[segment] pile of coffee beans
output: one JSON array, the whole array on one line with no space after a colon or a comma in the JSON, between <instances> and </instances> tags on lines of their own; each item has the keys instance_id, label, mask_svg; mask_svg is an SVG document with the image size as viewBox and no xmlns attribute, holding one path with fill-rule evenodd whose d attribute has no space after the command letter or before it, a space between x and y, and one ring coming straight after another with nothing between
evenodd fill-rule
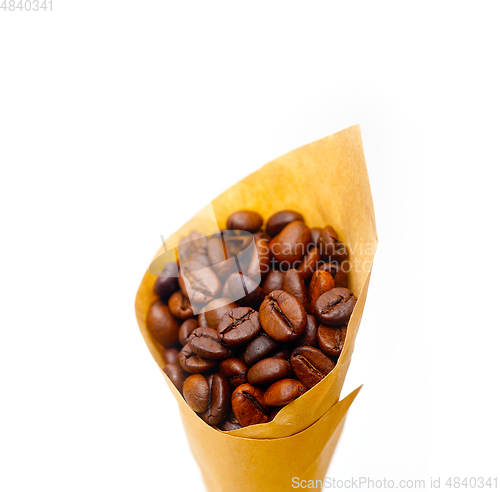
<instances>
[{"instance_id":1,"label":"pile of coffee beans","mask_svg":"<svg viewBox=\"0 0 500 492\"><path fill-rule=\"evenodd\" d=\"M149 309L147 323L151 334L164 348L165 372L193 410L208 424L227 431L250 425L271 421L281 408L299 397L323 379L335 366L344 346L348 322L356 303L356 296L348 289L347 276L349 266L347 249L332 227L309 228L300 213L288 210L277 212L265 224L262 216L254 211L242 210L234 213L227 219L227 229L209 237L195 231L182 240L177 250L177 262L169 262L153 287L159 298Z\"/></svg>"}]
</instances>

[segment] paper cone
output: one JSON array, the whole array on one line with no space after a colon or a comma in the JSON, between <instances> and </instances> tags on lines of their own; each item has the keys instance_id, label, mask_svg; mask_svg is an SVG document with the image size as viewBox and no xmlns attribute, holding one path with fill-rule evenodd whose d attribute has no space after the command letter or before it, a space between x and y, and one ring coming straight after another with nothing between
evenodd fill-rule
<instances>
[{"instance_id":1,"label":"paper cone","mask_svg":"<svg viewBox=\"0 0 500 492\"><path fill-rule=\"evenodd\" d=\"M292 477L322 479L324 475L341 432L346 412L359 389L338 403L340 394L351 358L366 298L372 264L377 244L374 211L363 151L359 126L355 126L295 150L269 163L256 172L237 183L211 203L219 229L224 229L227 217L236 210L249 209L257 211L266 219L279 210L290 209L301 212L310 228L331 225L338 232L340 240L347 244L352 268L348 275L350 288L358 298L355 309L350 319L344 348L335 368L328 376L298 399L284 407L272 422L247 427L229 432L222 432L210 427L193 412L166 376L166 380L177 400L191 448L202 471L208 490L212 492L292 490ZM141 332L157 364L163 369L162 348L152 338L147 328L146 319L149 308L158 297L152 292L156 277L147 271L139 288L136 301L136 313ZM207 234L215 232L213 225L201 213L166 240L166 247L170 249L178 245L181 238L196 230ZM157 254L157 262L167 261L163 247Z\"/></svg>"}]
</instances>

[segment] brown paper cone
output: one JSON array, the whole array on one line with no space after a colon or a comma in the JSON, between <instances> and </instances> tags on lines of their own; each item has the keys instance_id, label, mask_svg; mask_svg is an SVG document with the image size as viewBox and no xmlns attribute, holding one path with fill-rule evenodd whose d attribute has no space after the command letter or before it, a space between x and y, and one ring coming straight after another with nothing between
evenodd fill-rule
<instances>
[{"instance_id":1,"label":"brown paper cone","mask_svg":"<svg viewBox=\"0 0 500 492\"><path fill-rule=\"evenodd\" d=\"M212 202L213 211L219 228L223 229L230 213L239 209L253 209L265 218L282 209L292 209L302 213L310 227L323 227L331 224L349 249L349 258L352 268L348 275L350 288L359 299L349 322L345 346L334 370L322 381L298 399L282 409L272 422L248 427L225 433L212 428L203 422L187 405L180 394L165 376L178 402L190 445L201 468L209 492L244 491L268 491L292 490L291 477L322 479L326 470L342 428L346 412L359 389L337 404L351 358L366 298L372 264L377 244L375 220L368 176L365 163L359 126L354 126L284 155L237 183ZM139 288L136 301L136 313L141 332L153 356L161 369L164 365L161 347L152 339L146 325L146 317L150 306L157 298L152 291L156 276L147 272ZM178 245L180 239L196 229L206 234L216 232L203 214L199 214L166 240L166 246L170 249ZM158 252L157 258L164 252L163 248Z\"/></svg>"}]
</instances>

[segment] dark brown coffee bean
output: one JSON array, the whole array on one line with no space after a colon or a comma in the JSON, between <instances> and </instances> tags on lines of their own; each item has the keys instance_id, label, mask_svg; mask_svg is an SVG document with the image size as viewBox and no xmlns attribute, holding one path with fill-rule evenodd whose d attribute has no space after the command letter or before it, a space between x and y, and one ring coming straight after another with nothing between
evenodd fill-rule
<instances>
[{"instance_id":1,"label":"dark brown coffee bean","mask_svg":"<svg viewBox=\"0 0 500 492\"><path fill-rule=\"evenodd\" d=\"M322 229L321 228L313 227L315 228L311 228L311 244L317 247L318 245L319 247L319 241Z\"/></svg>"},{"instance_id":2,"label":"dark brown coffee bean","mask_svg":"<svg viewBox=\"0 0 500 492\"><path fill-rule=\"evenodd\" d=\"M347 323L354 309L357 299L349 289L343 288L335 288L319 296L314 306L315 314L322 323L335 326L341 325Z\"/></svg>"},{"instance_id":3,"label":"dark brown coffee bean","mask_svg":"<svg viewBox=\"0 0 500 492\"><path fill-rule=\"evenodd\" d=\"M220 430L225 431L229 431L239 429L243 427L238 423L238 422L231 410L226 420L219 425Z\"/></svg>"},{"instance_id":4,"label":"dark brown coffee bean","mask_svg":"<svg viewBox=\"0 0 500 492\"><path fill-rule=\"evenodd\" d=\"M232 213L228 218L227 221L227 229L233 229L242 230L250 232L255 232L259 230L263 223L263 219L261 215L254 211L246 210L243 210Z\"/></svg>"},{"instance_id":5,"label":"dark brown coffee bean","mask_svg":"<svg viewBox=\"0 0 500 492\"><path fill-rule=\"evenodd\" d=\"M320 266L319 269L329 272L335 280L335 286L348 288L348 282L347 273L350 268L349 261L345 261L340 264L336 262L325 263Z\"/></svg>"},{"instance_id":6,"label":"dark brown coffee bean","mask_svg":"<svg viewBox=\"0 0 500 492\"><path fill-rule=\"evenodd\" d=\"M309 298L312 311L314 311L314 307L318 298L323 294L328 291L332 289L336 286L335 282L333 278L327 271L318 270L314 272L309 285Z\"/></svg>"},{"instance_id":7,"label":"dark brown coffee bean","mask_svg":"<svg viewBox=\"0 0 500 492\"><path fill-rule=\"evenodd\" d=\"M316 347L318 346L317 342L317 338L318 326L316 319L313 315L307 315L307 319L306 328L304 332L295 342L297 346L309 346Z\"/></svg>"},{"instance_id":8,"label":"dark brown coffee bean","mask_svg":"<svg viewBox=\"0 0 500 492\"><path fill-rule=\"evenodd\" d=\"M243 427L250 425L268 422L268 407L263 403L264 393L261 389L246 383L236 388L232 395L231 401L232 405L232 410L238 421Z\"/></svg>"},{"instance_id":9,"label":"dark brown coffee bean","mask_svg":"<svg viewBox=\"0 0 500 492\"><path fill-rule=\"evenodd\" d=\"M162 345L166 347L176 343L178 336L179 324L172 314L168 306L158 299L150 308L147 318L147 324L150 332L153 338Z\"/></svg>"},{"instance_id":10,"label":"dark brown coffee bean","mask_svg":"<svg viewBox=\"0 0 500 492\"><path fill-rule=\"evenodd\" d=\"M249 343L243 354L243 359L246 365L249 367L253 365L260 360L267 357L271 356L278 349L279 345L277 342L264 334L259 336Z\"/></svg>"},{"instance_id":11,"label":"dark brown coffee bean","mask_svg":"<svg viewBox=\"0 0 500 492\"><path fill-rule=\"evenodd\" d=\"M182 393L184 381L189 375L180 365L179 363L169 363L165 365L163 370L169 378L180 393Z\"/></svg>"},{"instance_id":12,"label":"dark brown coffee bean","mask_svg":"<svg viewBox=\"0 0 500 492\"><path fill-rule=\"evenodd\" d=\"M209 394L209 402L207 411L201 415L202 419L210 425L217 425L223 422L227 417L230 411L231 389L227 380L220 372L207 377L210 389Z\"/></svg>"},{"instance_id":13,"label":"dark brown coffee bean","mask_svg":"<svg viewBox=\"0 0 500 492\"><path fill-rule=\"evenodd\" d=\"M347 330L347 326L345 325L338 327L329 327L322 324L318 330L318 337L317 335L318 344L322 351L329 356L334 357L339 357L344 346Z\"/></svg>"},{"instance_id":14,"label":"dark brown coffee bean","mask_svg":"<svg viewBox=\"0 0 500 492\"><path fill-rule=\"evenodd\" d=\"M266 276L270 269L271 253L269 240L265 238L261 238L255 240L248 266L247 272L247 276L257 283L260 283L262 279Z\"/></svg>"},{"instance_id":15,"label":"dark brown coffee bean","mask_svg":"<svg viewBox=\"0 0 500 492\"><path fill-rule=\"evenodd\" d=\"M323 258L329 261L338 261L340 262L346 259L348 255L346 245L339 241L338 235L334 229L330 226L326 226L321 232L319 241L319 245L321 252Z\"/></svg>"},{"instance_id":16,"label":"dark brown coffee bean","mask_svg":"<svg viewBox=\"0 0 500 492\"><path fill-rule=\"evenodd\" d=\"M305 281L309 281L314 272L318 269L321 263L321 258L320 251L318 247L314 247L309 250L300 266L299 266L298 270L301 275Z\"/></svg>"},{"instance_id":17,"label":"dark brown coffee bean","mask_svg":"<svg viewBox=\"0 0 500 492\"><path fill-rule=\"evenodd\" d=\"M291 355L291 353L294 347L292 347L288 344L282 344L279 350L273 354L273 357L280 358L287 360L289 360Z\"/></svg>"},{"instance_id":18,"label":"dark brown coffee bean","mask_svg":"<svg viewBox=\"0 0 500 492\"><path fill-rule=\"evenodd\" d=\"M281 379L270 386L264 394L264 404L271 407L278 406L283 406L291 402L306 392L307 390L306 386L301 382L294 379Z\"/></svg>"},{"instance_id":19,"label":"dark brown coffee bean","mask_svg":"<svg viewBox=\"0 0 500 492\"><path fill-rule=\"evenodd\" d=\"M286 273L283 281L282 290L292 295L303 305L306 312L310 312L310 306L308 298L307 288L301 275L298 270L294 269L289 269Z\"/></svg>"},{"instance_id":20,"label":"dark brown coffee bean","mask_svg":"<svg viewBox=\"0 0 500 492\"><path fill-rule=\"evenodd\" d=\"M187 341L187 343L194 353L203 358L216 361L226 359L232 356L233 354L230 348L221 343L217 335L217 331L211 328L197 328L192 332Z\"/></svg>"},{"instance_id":21,"label":"dark brown coffee bean","mask_svg":"<svg viewBox=\"0 0 500 492\"><path fill-rule=\"evenodd\" d=\"M292 295L282 290L278 290L270 293L265 299L261 306L259 313L260 324L266 333L272 338L277 341L284 342L288 342L297 338L304 332L306 324L306 312L299 300Z\"/></svg>"},{"instance_id":22,"label":"dark brown coffee bean","mask_svg":"<svg viewBox=\"0 0 500 492\"><path fill-rule=\"evenodd\" d=\"M270 245L271 252L273 256L280 264L291 265L302 260L306 252L308 246L311 240L311 230L301 221L294 221L289 224L276 236L271 240Z\"/></svg>"},{"instance_id":23,"label":"dark brown coffee bean","mask_svg":"<svg viewBox=\"0 0 500 492\"><path fill-rule=\"evenodd\" d=\"M173 294L168 301L168 305L170 310L174 316L180 319L185 320L193 316L193 310L188 298L179 290Z\"/></svg>"},{"instance_id":24,"label":"dark brown coffee bean","mask_svg":"<svg viewBox=\"0 0 500 492\"><path fill-rule=\"evenodd\" d=\"M302 383L309 389L322 380L335 366L335 362L318 349L313 347L303 346L295 349L292 353L290 361L293 371Z\"/></svg>"},{"instance_id":25,"label":"dark brown coffee bean","mask_svg":"<svg viewBox=\"0 0 500 492\"><path fill-rule=\"evenodd\" d=\"M281 379L291 376L291 364L286 360L281 358L271 357L259 361L250 368L247 375L248 382L251 384L258 385L270 384Z\"/></svg>"},{"instance_id":26,"label":"dark brown coffee bean","mask_svg":"<svg viewBox=\"0 0 500 492\"><path fill-rule=\"evenodd\" d=\"M163 353L164 361L165 359L165 364L178 364L178 358L179 350L175 348L166 348Z\"/></svg>"},{"instance_id":27,"label":"dark brown coffee bean","mask_svg":"<svg viewBox=\"0 0 500 492\"><path fill-rule=\"evenodd\" d=\"M183 386L183 395L190 408L197 413L205 412L208 408L210 391L209 384L205 376L198 374L193 374L186 379Z\"/></svg>"},{"instance_id":28,"label":"dark brown coffee bean","mask_svg":"<svg viewBox=\"0 0 500 492\"><path fill-rule=\"evenodd\" d=\"M208 323L206 319L205 313L206 312L202 311L198 314L198 323L199 327L209 327Z\"/></svg>"},{"instance_id":29,"label":"dark brown coffee bean","mask_svg":"<svg viewBox=\"0 0 500 492\"><path fill-rule=\"evenodd\" d=\"M155 282L153 290L165 303L168 302L169 297L177 290L179 289L178 282L178 276L179 276L177 264L174 262L167 262L163 270Z\"/></svg>"},{"instance_id":30,"label":"dark brown coffee bean","mask_svg":"<svg viewBox=\"0 0 500 492\"><path fill-rule=\"evenodd\" d=\"M222 296L237 301L242 305L251 307L258 310L265 296L265 294L260 286L251 279L240 273L232 273L227 279L222 291Z\"/></svg>"},{"instance_id":31,"label":"dark brown coffee bean","mask_svg":"<svg viewBox=\"0 0 500 492\"><path fill-rule=\"evenodd\" d=\"M248 370L246 365L241 359L237 358L230 358L220 362L219 367L220 372L226 377L230 385L234 388L238 386L247 382L247 372Z\"/></svg>"},{"instance_id":32,"label":"dark brown coffee bean","mask_svg":"<svg viewBox=\"0 0 500 492\"><path fill-rule=\"evenodd\" d=\"M275 236L281 232L288 224L294 221L300 221L304 222L303 216L299 213L294 211L288 210L283 210L272 215L269 219L266 226L266 231L271 237Z\"/></svg>"},{"instance_id":33,"label":"dark brown coffee bean","mask_svg":"<svg viewBox=\"0 0 500 492\"><path fill-rule=\"evenodd\" d=\"M266 295L276 290L281 290L285 274L285 273L279 270L270 270L262 286L263 291Z\"/></svg>"},{"instance_id":34,"label":"dark brown coffee bean","mask_svg":"<svg viewBox=\"0 0 500 492\"><path fill-rule=\"evenodd\" d=\"M212 370L217 367L217 361L205 359L201 357L194 353L187 343L180 352L178 357L179 363L184 370L191 374L204 373Z\"/></svg>"},{"instance_id":35,"label":"dark brown coffee bean","mask_svg":"<svg viewBox=\"0 0 500 492\"><path fill-rule=\"evenodd\" d=\"M219 278L212 268L204 265L203 263L195 261L191 261L181 265L179 283L185 295L195 304L204 304L209 302L216 297L222 287Z\"/></svg>"},{"instance_id":36,"label":"dark brown coffee bean","mask_svg":"<svg viewBox=\"0 0 500 492\"><path fill-rule=\"evenodd\" d=\"M226 313L222 318L217 331L219 339L227 346L232 347L242 345L247 343L254 339L261 331L258 312L248 307L238 307Z\"/></svg>"},{"instance_id":37,"label":"dark brown coffee bean","mask_svg":"<svg viewBox=\"0 0 500 492\"><path fill-rule=\"evenodd\" d=\"M195 318L190 318L185 321L182 324L179 330L179 342L184 346L187 342L188 337L189 337L193 330L194 330L199 327L198 322L199 321Z\"/></svg>"},{"instance_id":38,"label":"dark brown coffee bean","mask_svg":"<svg viewBox=\"0 0 500 492\"><path fill-rule=\"evenodd\" d=\"M219 298L214 300L207 304L203 310L208 324L210 328L217 329L220 322L224 314L239 306L229 298Z\"/></svg>"}]
</instances>

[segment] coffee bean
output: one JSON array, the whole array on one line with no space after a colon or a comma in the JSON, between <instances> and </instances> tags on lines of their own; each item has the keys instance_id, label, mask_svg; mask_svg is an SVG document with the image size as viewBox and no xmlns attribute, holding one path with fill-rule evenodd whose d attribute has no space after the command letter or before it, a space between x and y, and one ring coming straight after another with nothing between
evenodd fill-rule
<instances>
[{"instance_id":1,"label":"coffee bean","mask_svg":"<svg viewBox=\"0 0 500 492\"><path fill-rule=\"evenodd\" d=\"M169 378L180 393L182 393L184 381L189 375L180 365L178 362L176 363L168 363L165 365L163 370Z\"/></svg>"},{"instance_id":2,"label":"coffee bean","mask_svg":"<svg viewBox=\"0 0 500 492\"><path fill-rule=\"evenodd\" d=\"M309 250L304 259L298 268L298 270L304 280L306 281L310 280L310 279L313 274L318 268L321 263L321 259L320 250L318 247L314 247Z\"/></svg>"},{"instance_id":3,"label":"coffee bean","mask_svg":"<svg viewBox=\"0 0 500 492\"><path fill-rule=\"evenodd\" d=\"M229 431L239 429L243 427L238 423L238 422L231 410L226 420L219 425L220 430L225 431Z\"/></svg>"},{"instance_id":4,"label":"coffee bean","mask_svg":"<svg viewBox=\"0 0 500 492\"><path fill-rule=\"evenodd\" d=\"M317 338L319 346L324 353L332 357L339 357L344 346L347 330L347 326L345 325L338 327L329 327L323 324L319 326Z\"/></svg>"},{"instance_id":5,"label":"coffee bean","mask_svg":"<svg viewBox=\"0 0 500 492\"><path fill-rule=\"evenodd\" d=\"M222 296L237 301L242 305L251 307L258 310L265 296L265 294L260 286L251 279L240 273L233 273L227 278L222 291Z\"/></svg>"},{"instance_id":6,"label":"coffee bean","mask_svg":"<svg viewBox=\"0 0 500 492\"><path fill-rule=\"evenodd\" d=\"M222 318L217 331L219 339L226 345L232 347L245 344L254 339L260 332L259 314L254 310L248 307L238 307L226 313Z\"/></svg>"},{"instance_id":7,"label":"coffee bean","mask_svg":"<svg viewBox=\"0 0 500 492\"><path fill-rule=\"evenodd\" d=\"M258 385L270 384L281 379L291 376L291 364L286 360L281 358L271 357L259 361L250 368L247 375L248 382L251 384Z\"/></svg>"},{"instance_id":8,"label":"coffee bean","mask_svg":"<svg viewBox=\"0 0 500 492\"><path fill-rule=\"evenodd\" d=\"M199 232L194 230L190 235L182 238L179 242L177 249L178 254L180 259L185 262L193 258L193 256L206 253L207 237Z\"/></svg>"},{"instance_id":9,"label":"coffee bean","mask_svg":"<svg viewBox=\"0 0 500 492\"><path fill-rule=\"evenodd\" d=\"M274 407L269 415L269 422L271 422L276 417L279 412L283 407Z\"/></svg>"},{"instance_id":10,"label":"coffee bean","mask_svg":"<svg viewBox=\"0 0 500 492\"><path fill-rule=\"evenodd\" d=\"M277 290L281 290L285 274L285 273L279 270L270 270L262 286L263 291L266 295L271 293L273 291Z\"/></svg>"},{"instance_id":11,"label":"coffee bean","mask_svg":"<svg viewBox=\"0 0 500 492\"><path fill-rule=\"evenodd\" d=\"M228 276L236 267L234 260L229 258L225 248L225 246L221 238L218 235L209 239L207 245L207 251L211 267L220 278Z\"/></svg>"},{"instance_id":12,"label":"coffee bean","mask_svg":"<svg viewBox=\"0 0 500 492\"><path fill-rule=\"evenodd\" d=\"M195 261L191 261L181 265L179 283L185 295L195 304L204 304L209 302L216 297L222 288L221 283L217 275L211 267L207 267L200 262Z\"/></svg>"},{"instance_id":13,"label":"coffee bean","mask_svg":"<svg viewBox=\"0 0 500 492\"><path fill-rule=\"evenodd\" d=\"M190 318L185 321L182 324L179 330L179 342L184 346L187 342L188 337L189 337L193 330L195 330L199 326L196 318Z\"/></svg>"},{"instance_id":14,"label":"coffee bean","mask_svg":"<svg viewBox=\"0 0 500 492\"><path fill-rule=\"evenodd\" d=\"M244 427L255 424L268 422L268 407L263 403L264 393L261 389L246 383L236 388L232 395L231 401L233 412L237 419L240 425Z\"/></svg>"},{"instance_id":15,"label":"coffee bean","mask_svg":"<svg viewBox=\"0 0 500 492\"><path fill-rule=\"evenodd\" d=\"M207 304L203 310L208 324L210 328L217 329L220 322L224 314L239 306L229 298L219 298L214 300Z\"/></svg>"},{"instance_id":16,"label":"coffee bean","mask_svg":"<svg viewBox=\"0 0 500 492\"><path fill-rule=\"evenodd\" d=\"M183 369L189 373L193 374L209 372L217 367L217 361L205 359L201 357L194 353L187 343L180 352L178 357L179 363Z\"/></svg>"},{"instance_id":17,"label":"coffee bean","mask_svg":"<svg viewBox=\"0 0 500 492\"><path fill-rule=\"evenodd\" d=\"M335 286L348 288L348 284L347 273L350 268L349 261L345 261L340 264L336 262L325 263L320 266L318 270L323 270L329 272L335 280Z\"/></svg>"},{"instance_id":18,"label":"coffee bean","mask_svg":"<svg viewBox=\"0 0 500 492\"><path fill-rule=\"evenodd\" d=\"M201 415L202 419L210 425L217 425L223 422L229 414L230 407L231 391L229 384L225 377L220 372L207 377L209 385L209 399L208 408L205 413Z\"/></svg>"},{"instance_id":19,"label":"coffee bean","mask_svg":"<svg viewBox=\"0 0 500 492\"><path fill-rule=\"evenodd\" d=\"M322 229L321 228L313 227L315 228L311 228L311 244L316 247L319 246L319 241Z\"/></svg>"},{"instance_id":20,"label":"coffee bean","mask_svg":"<svg viewBox=\"0 0 500 492\"><path fill-rule=\"evenodd\" d=\"M256 212L247 210L243 210L232 213L228 218L227 221L227 229L233 229L242 230L250 232L255 232L259 230L263 223L263 219L261 215Z\"/></svg>"},{"instance_id":21,"label":"coffee bean","mask_svg":"<svg viewBox=\"0 0 500 492\"><path fill-rule=\"evenodd\" d=\"M244 352L243 357L245 364L249 367L253 365L260 360L267 357L271 356L278 349L279 345L277 342L264 334L259 336L249 343Z\"/></svg>"},{"instance_id":22,"label":"coffee bean","mask_svg":"<svg viewBox=\"0 0 500 492\"><path fill-rule=\"evenodd\" d=\"M193 310L188 298L179 290L173 294L168 301L168 305L170 310L174 316L180 319L185 320L193 316Z\"/></svg>"},{"instance_id":23,"label":"coffee bean","mask_svg":"<svg viewBox=\"0 0 500 492\"><path fill-rule=\"evenodd\" d=\"M342 261L348 257L347 248L344 244L339 241L338 235L334 229L330 226L326 226L326 227L322 229L319 240L319 245L321 252L323 258L329 261Z\"/></svg>"},{"instance_id":24,"label":"coffee bean","mask_svg":"<svg viewBox=\"0 0 500 492\"><path fill-rule=\"evenodd\" d=\"M203 358L211 360L222 360L231 357L233 354L230 348L221 343L217 335L217 331L211 328L196 328L191 334L187 340L187 343L194 353Z\"/></svg>"},{"instance_id":25,"label":"coffee bean","mask_svg":"<svg viewBox=\"0 0 500 492\"><path fill-rule=\"evenodd\" d=\"M306 328L304 332L296 341L296 346L309 346L316 347L318 346L317 339L318 325L316 319L313 315L308 314L307 317Z\"/></svg>"},{"instance_id":26,"label":"coffee bean","mask_svg":"<svg viewBox=\"0 0 500 492\"><path fill-rule=\"evenodd\" d=\"M299 213L294 211L288 210L283 210L272 215L269 219L266 226L266 231L271 237L275 236L281 232L288 224L294 221L300 221L304 222L303 216Z\"/></svg>"},{"instance_id":27,"label":"coffee bean","mask_svg":"<svg viewBox=\"0 0 500 492\"><path fill-rule=\"evenodd\" d=\"M166 348L163 353L163 357L165 361L165 364L178 364L178 358L179 350L175 348Z\"/></svg>"},{"instance_id":28,"label":"coffee bean","mask_svg":"<svg viewBox=\"0 0 500 492\"><path fill-rule=\"evenodd\" d=\"M295 349L292 353L290 361L293 371L302 383L309 389L322 380L335 366L335 362L318 349L313 347L303 346Z\"/></svg>"},{"instance_id":29,"label":"coffee bean","mask_svg":"<svg viewBox=\"0 0 500 492\"><path fill-rule=\"evenodd\" d=\"M199 327L209 327L208 323L206 319L205 313L206 312L202 311L198 314L198 323Z\"/></svg>"},{"instance_id":30,"label":"coffee bean","mask_svg":"<svg viewBox=\"0 0 500 492\"><path fill-rule=\"evenodd\" d=\"M314 272L309 285L309 298L311 307L313 311L317 300L321 295L328 291L332 289L336 286L335 282L333 278L327 271L318 270Z\"/></svg>"},{"instance_id":31,"label":"coffee bean","mask_svg":"<svg viewBox=\"0 0 500 492\"><path fill-rule=\"evenodd\" d=\"M344 324L348 322L355 306L357 300L353 293L349 289L343 288L335 288L321 295L317 300L314 306L315 314L321 322L326 324L336 326Z\"/></svg>"},{"instance_id":32,"label":"coffee bean","mask_svg":"<svg viewBox=\"0 0 500 492\"><path fill-rule=\"evenodd\" d=\"M226 377L230 385L234 388L238 386L247 382L247 373L248 369L242 359L236 358L230 358L220 362L219 367L220 372Z\"/></svg>"},{"instance_id":33,"label":"coffee bean","mask_svg":"<svg viewBox=\"0 0 500 492\"><path fill-rule=\"evenodd\" d=\"M150 308L147 318L147 325L152 336L155 340L165 347L175 344L178 338L179 324L172 314L168 306L158 299Z\"/></svg>"},{"instance_id":34,"label":"coffee bean","mask_svg":"<svg viewBox=\"0 0 500 492\"><path fill-rule=\"evenodd\" d=\"M283 406L291 402L306 392L307 390L306 386L301 382L294 379L281 379L270 386L264 394L264 404L271 407L278 406Z\"/></svg>"},{"instance_id":35,"label":"coffee bean","mask_svg":"<svg viewBox=\"0 0 500 492\"><path fill-rule=\"evenodd\" d=\"M289 344L282 344L279 350L273 354L273 357L277 358L281 358L286 360L290 360L291 353L294 347L293 347Z\"/></svg>"},{"instance_id":36,"label":"coffee bean","mask_svg":"<svg viewBox=\"0 0 500 492\"><path fill-rule=\"evenodd\" d=\"M262 279L266 276L270 269L271 257L271 252L269 242L269 240L265 238L261 238L255 240L247 270L247 276L257 283L260 283Z\"/></svg>"},{"instance_id":37,"label":"coffee bean","mask_svg":"<svg viewBox=\"0 0 500 492\"><path fill-rule=\"evenodd\" d=\"M310 312L310 306L308 298L307 288L301 275L298 270L294 269L289 269L286 273L283 281L282 290L292 295L303 305L306 312Z\"/></svg>"},{"instance_id":38,"label":"coffee bean","mask_svg":"<svg viewBox=\"0 0 500 492\"><path fill-rule=\"evenodd\" d=\"M178 282L178 268L176 262L167 262L163 270L155 282L153 290L164 302L168 302L169 297L177 290L179 289Z\"/></svg>"},{"instance_id":39,"label":"coffee bean","mask_svg":"<svg viewBox=\"0 0 500 492\"><path fill-rule=\"evenodd\" d=\"M301 221L293 221L286 226L280 233L271 240L270 245L271 252L273 256L280 264L284 264L290 266L295 263L302 261L308 246L311 240L311 230Z\"/></svg>"},{"instance_id":40,"label":"coffee bean","mask_svg":"<svg viewBox=\"0 0 500 492\"><path fill-rule=\"evenodd\" d=\"M277 341L284 342L288 342L297 338L304 332L306 324L306 313L304 308L297 298L281 289L270 293L265 299L260 308L259 313L260 324L266 333L272 338Z\"/></svg>"},{"instance_id":41,"label":"coffee bean","mask_svg":"<svg viewBox=\"0 0 500 492\"><path fill-rule=\"evenodd\" d=\"M210 391L209 384L205 376L198 374L193 374L186 379L183 386L183 395L190 408L197 413L205 412L208 408Z\"/></svg>"}]
</instances>

